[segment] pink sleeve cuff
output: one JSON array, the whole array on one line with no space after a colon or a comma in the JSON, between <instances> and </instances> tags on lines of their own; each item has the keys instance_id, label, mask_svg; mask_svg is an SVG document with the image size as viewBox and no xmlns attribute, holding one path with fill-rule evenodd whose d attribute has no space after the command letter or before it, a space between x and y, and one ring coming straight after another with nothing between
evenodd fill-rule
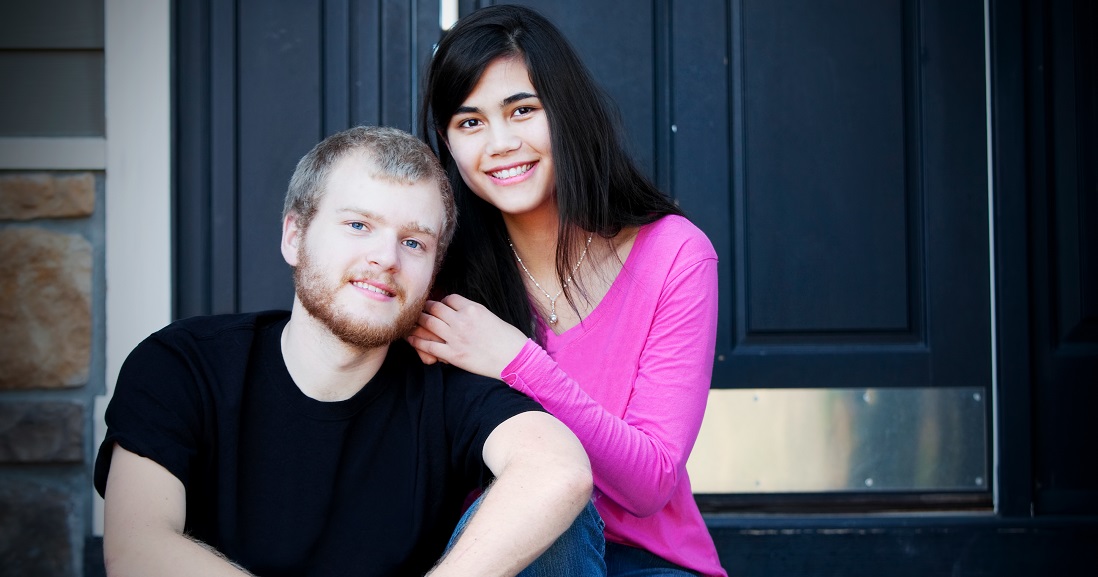
<instances>
[{"instance_id":1,"label":"pink sleeve cuff","mask_svg":"<svg viewBox=\"0 0 1098 577\"><path fill-rule=\"evenodd\" d=\"M536 365L539 357L548 355L533 339L528 339L518 354L501 372L501 379L511 387L533 398L537 398L528 385L529 377L537 374ZM525 374L527 378L520 376Z\"/></svg>"}]
</instances>

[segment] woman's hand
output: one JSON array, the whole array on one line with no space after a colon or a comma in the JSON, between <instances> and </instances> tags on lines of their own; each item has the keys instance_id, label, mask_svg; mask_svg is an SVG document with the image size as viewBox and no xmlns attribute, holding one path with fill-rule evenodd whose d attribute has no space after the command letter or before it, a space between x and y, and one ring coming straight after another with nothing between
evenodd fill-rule
<instances>
[{"instance_id":1,"label":"woman's hand","mask_svg":"<svg viewBox=\"0 0 1098 577\"><path fill-rule=\"evenodd\" d=\"M419 352L422 361L429 364L438 361L454 365L467 371L492 378L500 378L502 370L518 355L528 339L521 331L500 319L482 305L453 293L439 301L427 301L419 320L419 325L406 340Z\"/></svg>"}]
</instances>

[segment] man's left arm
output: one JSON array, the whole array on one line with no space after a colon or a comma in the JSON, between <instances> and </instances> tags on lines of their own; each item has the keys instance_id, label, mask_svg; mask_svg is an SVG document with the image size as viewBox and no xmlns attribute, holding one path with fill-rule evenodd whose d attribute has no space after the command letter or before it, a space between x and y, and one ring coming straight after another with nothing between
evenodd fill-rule
<instances>
[{"instance_id":1,"label":"man's left arm","mask_svg":"<svg viewBox=\"0 0 1098 577\"><path fill-rule=\"evenodd\" d=\"M589 460L581 444L568 428L551 415L538 411L529 411L511 417L494 429L485 442L483 450L484 461L496 478L456 542L431 573L432 577L467 575L514 576L546 550L572 523L590 500L593 484Z\"/></svg>"}]
</instances>

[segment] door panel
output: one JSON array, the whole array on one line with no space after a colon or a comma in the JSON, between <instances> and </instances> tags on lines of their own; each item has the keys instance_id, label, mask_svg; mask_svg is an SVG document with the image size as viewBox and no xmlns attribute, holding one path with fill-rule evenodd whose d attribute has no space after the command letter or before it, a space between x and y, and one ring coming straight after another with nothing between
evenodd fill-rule
<instances>
[{"instance_id":1,"label":"door panel","mask_svg":"<svg viewBox=\"0 0 1098 577\"><path fill-rule=\"evenodd\" d=\"M750 335L786 335L793 338L823 333L910 333L911 305L922 301L918 293L911 299L908 250L919 235L908 227L908 197L917 200L921 191L908 189L904 95L912 91L904 84L904 22L900 2L875 2L856 12L851 6L796 1L788 2L744 2L742 19L743 101L745 248L745 328Z\"/></svg>"},{"instance_id":2,"label":"door panel","mask_svg":"<svg viewBox=\"0 0 1098 577\"><path fill-rule=\"evenodd\" d=\"M980 6L907 1L824 4L799 1L745 1L732 4L729 32L733 68L730 76L734 157L731 261L735 276L731 334L717 362L714 386L757 387L990 386L990 312L982 21Z\"/></svg>"}]
</instances>

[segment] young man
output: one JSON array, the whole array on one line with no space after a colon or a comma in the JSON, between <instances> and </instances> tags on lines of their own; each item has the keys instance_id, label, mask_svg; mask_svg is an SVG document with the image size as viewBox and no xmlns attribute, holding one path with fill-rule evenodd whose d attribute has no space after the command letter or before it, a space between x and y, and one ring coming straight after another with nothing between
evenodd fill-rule
<instances>
[{"instance_id":1,"label":"young man","mask_svg":"<svg viewBox=\"0 0 1098 577\"><path fill-rule=\"evenodd\" d=\"M413 329L454 226L453 198L445 175L427 146L395 129L358 127L329 137L299 161L285 203L281 251L294 270L295 294L292 310L195 318L176 322L146 339L127 358L106 416L108 432L97 458L94 483L105 499L105 556L109 575L423 575L514 575L549 547L589 503L592 479L586 455L572 433L533 402L500 383L440 365L425 366L402 338ZM443 555L466 496L492 475L496 478L452 547Z\"/></svg>"}]
</instances>

